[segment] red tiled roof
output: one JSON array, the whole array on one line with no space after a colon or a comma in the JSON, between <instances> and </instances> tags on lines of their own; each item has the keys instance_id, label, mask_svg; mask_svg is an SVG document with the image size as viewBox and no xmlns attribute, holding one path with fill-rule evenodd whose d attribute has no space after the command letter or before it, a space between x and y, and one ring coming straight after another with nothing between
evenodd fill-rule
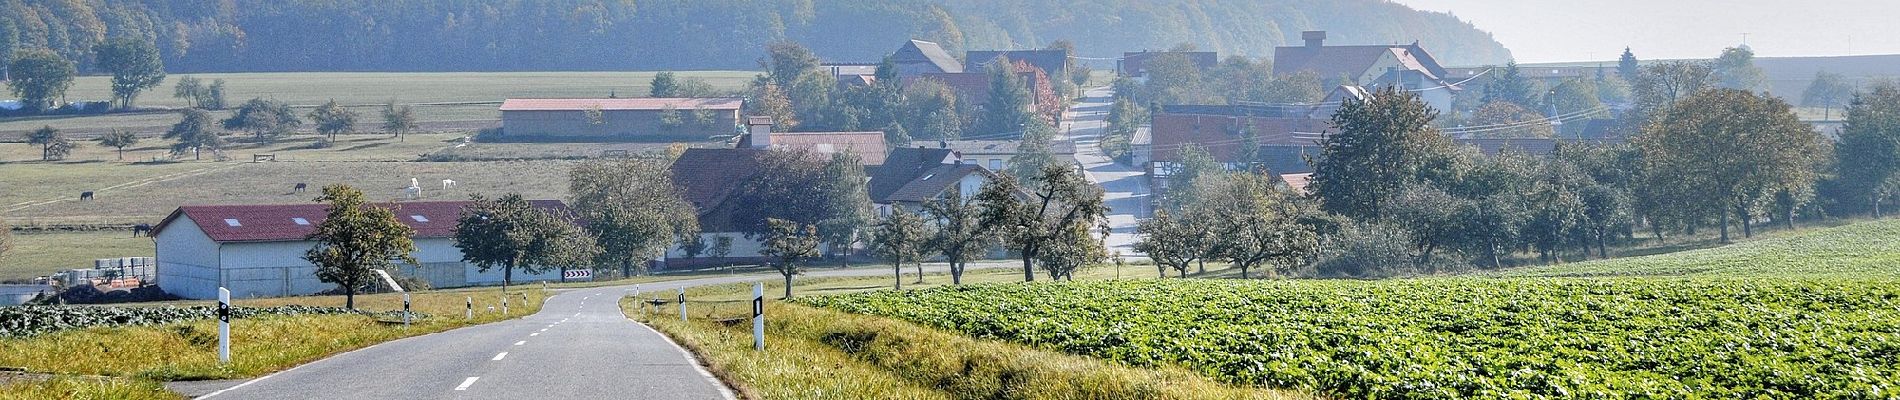
<instances>
[{"instance_id":1,"label":"red tiled roof","mask_svg":"<svg viewBox=\"0 0 1900 400\"><path fill-rule=\"evenodd\" d=\"M1176 152L1188 143L1197 144L1217 160L1223 162L1235 162L1240 155L1240 142L1244 139L1239 130L1243 123L1253 129L1259 144L1266 145L1313 145L1311 133L1322 133L1330 127L1327 119L1255 117L1216 115L1155 113L1151 121L1152 152L1151 159L1157 162L1169 162L1177 160Z\"/></svg>"},{"instance_id":2,"label":"red tiled roof","mask_svg":"<svg viewBox=\"0 0 1900 400\"><path fill-rule=\"evenodd\" d=\"M881 165L885 163L887 150L883 132L772 132L773 148L800 149L826 155L849 151L861 158L860 165Z\"/></svg>"},{"instance_id":3,"label":"red tiled roof","mask_svg":"<svg viewBox=\"0 0 1900 400\"><path fill-rule=\"evenodd\" d=\"M500 106L500 111L578 111L597 107L602 110L661 110L670 107L680 110L739 110L743 103L743 98L731 97L711 97L707 98L622 98L600 99L508 99Z\"/></svg>"},{"instance_id":4,"label":"red tiled roof","mask_svg":"<svg viewBox=\"0 0 1900 400\"><path fill-rule=\"evenodd\" d=\"M669 168L674 184L682 190L684 198L703 213L714 208L746 181L760 172L760 158L767 150L746 148L691 148L682 153Z\"/></svg>"},{"instance_id":5,"label":"red tiled roof","mask_svg":"<svg viewBox=\"0 0 1900 400\"><path fill-rule=\"evenodd\" d=\"M264 242L305 240L327 216L329 205L321 203L253 205L195 205L181 206L154 228L154 235L164 230L181 216L186 216L214 242ZM453 236L461 210L473 202L467 201L423 201L425 202L382 203L372 204L377 207L393 207L398 220L416 231L415 238L436 238ZM566 205L558 200L529 200L532 206L545 210L567 210ZM299 224L295 219L303 219L307 224Z\"/></svg>"}]
</instances>

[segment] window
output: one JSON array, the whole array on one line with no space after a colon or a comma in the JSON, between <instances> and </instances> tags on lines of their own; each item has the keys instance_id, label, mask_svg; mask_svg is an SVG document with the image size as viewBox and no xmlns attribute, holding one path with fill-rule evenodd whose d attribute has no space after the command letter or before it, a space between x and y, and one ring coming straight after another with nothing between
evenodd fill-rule
<instances>
[{"instance_id":1,"label":"window","mask_svg":"<svg viewBox=\"0 0 1900 400\"><path fill-rule=\"evenodd\" d=\"M240 227L242 226L238 219L232 219L228 218L223 220L228 226L233 227Z\"/></svg>"},{"instance_id":2,"label":"window","mask_svg":"<svg viewBox=\"0 0 1900 400\"><path fill-rule=\"evenodd\" d=\"M926 181L934 177L934 174L928 174L923 177L919 180Z\"/></svg>"},{"instance_id":3,"label":"window","mask_svg":"<svg viewBox=\"0 0 1900 400\"><path fill-rule=\"evenodd\" d=\"M292 220L295 224L300 225L306 226L311 225L307 219L299 217L293 217Z\"/></svg>"},{"instance_id":4,"label":"window","mask_svg":"<svg viewBox=\"0 0 1900 400\"><path fill-rule=\"evenodd\" d=\"M426 217L419 215L410 215L410 218L415 221L420 223L424 223L431 222Z\"/></svg>"}]
</instances>

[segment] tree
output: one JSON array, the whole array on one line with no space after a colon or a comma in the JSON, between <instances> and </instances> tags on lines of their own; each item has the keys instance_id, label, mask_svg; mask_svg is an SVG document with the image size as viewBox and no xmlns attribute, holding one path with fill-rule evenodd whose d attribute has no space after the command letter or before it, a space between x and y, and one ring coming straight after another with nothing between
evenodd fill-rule
<instances>
[{"instance_id":1,"label":"tree","mask_svg":"<svg viewBox=\"0 0 1900 400\"><path fill-rule=\"evenodd\" d=\"M19 32L16 24L10 19L0 19L0 81L4 81L9 80L9 74L8 67L10 66L19 43Z\"/></svg>"},{"instance_id":2,"label":"tree","mask_svg":"<svg viewBox=\"0 0 1900 400\"><path fill-rule=\"evenodd\" d=\"M1753 63L1754 52L1745 46L1740 47L1726 48L1719 57L1714 60L1711 65L1718 87L1725 88L1752 91L1761 88L1766 79L1763 71Z\"/></svg>"},{"instance_id":3,"label":"tree","mask_svg":"<svg viewBox=\"0 0 1900 400\"><path fill-rule=\"evenodd\" d=\"M818 248L822 241L815 226L786 220L773 218L766 221L770 231L766 237L759 254L777 259L773 266L784 278L785 299L792 299L793 276L801 273L800 264L805 260L821 256Z\"/></svg>"},{"instance_id":4,"label":"tree","mask_svg":"<svg viewBox=\"0 0 1900 400\"><path fill-rule=\"evenodd\" d=\"M313 110L307 115L317 126L316 128L319 134L328 135L333 142L338 134L353 132L358 114L342 106L333 99ZM245 110L240 109L240 114Z\"/></svg>"},{"instance_id":5,"label":"tree","mask_svg":"<svg viewBox=\"0 0 1900 400\"><path fill-rule=\"evenodd\" d=\"M1199 241L1191 227L1174 217L1165 210L1157 210L1154 217L1139 222L1136 233L1141 237L1133 246L1134 250L1145 254L1159 266L1177 271L1181 278L1186 278L1190 266L1201 256L1202 252L1198 245Z\"/></svg>"},{"instance_id":6,"label":"tree","mask_svg":"<svg viewBox=\"0 0 1900 400\"><path fill-rule=\"evenodd\" d=\"M662 98L678 97L679 86L674 73L670 71L663 71L655 74L650 83L649 97Z\"/></svg>"},{"instance_id":7,"label":"tree","mask_svg":"<svg viewBox=\"0 0 1900 400\"><path fill-rule=\"evenodd\" d=\"M1059 163L1053 152L1053 143L1056 132L1048 123L1038 119L1027 121L1024 127L1015 152L1008 161L1008 165L1003 172L1017 178L1019 182L1025 182L1032 186L1040 182L1036 180L1045 168Z\"/></svg>"},{"instance_id":8,"label":"tree","mask_svg":"<svg viewBox=\"0 0 1900 400\"><path fill-rule=\"evenodd\" d=\"M929 238L928 248L942 255L949 264L953 285L960 285L962 275L968 261L979 258L995 241L990 230L982 224L981 216L984 211L980 204L962 195L960 189L952 188L950 192L924 204L924 211L934 226L930 231L934 234Z\"/></svg>"},{"instance_id":9,"label":"tree","mask_svg":"<svg viewBox=\"0 0 1900 400\"><path fill-rule=\"evenodd\" d=\"M227 130L250 131L258 140L265 140L269 138L288 134L302 123L287 104L275 101L254 98L241 105L231 117L222 121L222 127Z\"/></svg>"},{"instance_id":10,"label":"tree","mask_svg":"<svg viewBox=\"0 0 1900 400\"><path fill-rule=\"evenodd\" d=\"M824 214L815 224L829 252L841 256L848 263L852 245L859 239L858 234L861 229L871 224L875 214L866 186L868 179L858 156L848 151L832 154L823 166L819 188L823 199Z\"/></svg>"},{"instance_id":11,"label":"tree","mask_svg":"<svg viewBox=\"0 0 1900 400\"><path fill-rule=\"evenodd\" d=\"M503 270L503 293L512 282L513 271L519 270L531 274L541 273L557 267L564 271L569 266L582 264L594 257L596 250L572 221L572 217L536 208L518 194L507 194L493 200L477 195L472 196L472 202L462 210L453 239L455 245L463 254L463 261L475 264L482 273L498 267Z\"/></svg>"},{"instance_id":12,"label":"tree","mask_svg":"<svg viewBox=\"0 0 1900 400\"><path fill-rule=\"evenodd\" d=\"M323 188L323 193L316 201L330 203L326 216L306 239L317 243L302 256L316 267L316 275L320 281L336 284L343 289L346 297L346 308L354 309L354 294L375 280L374 270L388 270L396 265L391 261L398 260L413 265L422 265L411 254L417 250L411 238L417 232L398 220L394 212L396 205L382 206L370 205L361 191L344 184L332 184Z\"/></svg>"},{"instance_id":13,"label":"tree","mask_svg":"<svg viewBox=\"0 0 1900 400\"><path fill-rule=\"evenodd\" d=\"M383 130L399 139L399 142L405 140L404 135L416 129L418 125L413 110L413 106L405 105L398 108L393 99L386 104L382 113L383 117Z\"/></svg>"},{"instance_id":14,"label":"tree","mask_svg":"<svg viewBox=\"0 0 1900 400\"><path fill-rule=\"evenodd\" d=\"M1636 79L1640 72L1640 67L1638 59L1634 55L1630 48L1626 47L1625 51L1620 56L1617 68L1618 73L1621 78L1627 81Z\"/></svg>"},{"instance_id":15,"label":"tree","mask_svg":"<svg viewBox=\"0 0 1900 400\"><path fill-rule=\"evenodd\" d=\"M189 107L200 107L198 100L204 96L204 93L207 89L200 79L188 75L179 77L175 82L174 87L173 97L186 100Z\"/></svg>"},{"instance_id":16,"label":"tree","mask_svg":"<svg viewBox=\"0 0 1900 400\"><path fill-rule=\"evenodd\" d=\"M926 248L927 242L931 237L922 218L915 214L904 210L900 207L892 207L890 214L880 219L872 236L870 249L880 257L892 262L895 280L893 289L902 290L901 267L907 263L919 261ZM921 271L917 279L922 282L923 278Z\"/></svg>"},{"instance_id":17,"label":"tree","mask_svg":"<svg viewBox=\"0 0 1900 400\"><path fill-rule=\"evenodd\" d=\"M1625 114L1625 126L1632 130L1639 130L1656 116L1666 113L1680 100L1713 85L1715 81L1712 70L1706 63L1687 61L1668 61L1642 67L1641 71L1630 83L1635 105L1633 109Z\"/></svg>"},{"instance_id":18,"label":"tree","mask_svg":"<svg viewBox=\"0 0 1900 400\"><path fill-rule=\"evenodd\" d=\"M42 146L42 161L60 160L69 155L72 149L72 143L61 131L50 126L46 126L27 133L26 138L28 143Z\"/></svg>"},{"instance_id":19,"label":"tree","mask_svg":"<svg viewBox=\"0 0 1900 400\"><path fill-rule=\"evenodd\" d=\"M164 67L157 48L153 43L139 38L122 37L101 42L93 48L96 67L112 75L112 92L122 108L131 108L138 93L156 87L162 83L165 77Z\"/></svg>"},{"instance_id":20,"label":"tree","mask_svg":"<svg viewBox=\"0 0 1900 400\"><path fill-rule=\"evenodd\" d=\"M723 260L731 253L732 248L733 238L726 235L715 235L712 243L707 250L707 254L712 257Z\"/></svg>"},{"instance_id":21,"label":"tree","mask_svg":"<svg viewBox=\"0 0 1900 400\"><path fill-rule=\"evenodd\" d=\"M619 160L598 160L585 162L575 166L570 173L569 189L576 212L586 224L604 264L619 264L623 277L647 274L643 261L660 257L670 245L700 237L696 209L684 199L682 190L674 184L667 170L668 160L644 158L631 158Z\"/></svg>"},{"instance_id":22,"label":"tree","mask_svg":"<svg viewBox=\"0 0 1900 400\"><path fill-rule=\"evenodd\" d=\"M1604 108L1598 82L1608 82L1579 78L1570 78L1557 85L1546 99L1549 111L1555 116L1589 116ZM1576 137L1582 133L1582 128L1587 124L1580 120L1579 123L1566 123L1559 127L1565 137Z\"/></svg>"},{"instance_id":23,"label":"tree","mask_svg":"<svg viewBox=\"0 0 1900 400\"><path fill-rule=\"evenodd\" d=\"M1318 198L1326 211L1361 220L1376 220L1384 217L1403 185L1422 180L1427 165L1444 158L1453 144L1431 125L1436 115L1414 95L1388 88L1376 94L1369 101L1346 101L1332 117L1331 124L1337 131L1321 140L1321 155L1315 162L1309 190Z\"/></svg>"},{"instance_id":24,"label":"tree","mask_svg":"<svg viewBox=\"0 0 1900 400\"><path fill-rule=\"evenodd\" d=\"M209 113L201 109L192 108L182 111L182 117L180 122L172 126L161 138L176 140L171 149L171 155L176 156L181 155L188 150L194 154L194 159L200 159L201 151L208 149L215 153L222 149L224 142L218 132L212 130L212 118Z\"/></svg>"},{"instance_id":25,"label":"tree","mask_svg":"<svg viewBox=\"0 0 1900 400\"><path fill-rule=\"evenodd\" d=\"M1048 274L1052 280L1068 279L1073 282L1073 272L1084 266L1098 264L1106 260L1108 255L1103 240L1109 228L1104 220L1092 225L1083 221L1073 222L1067 225L1055 226L1053 238L1039 253L1036 261ZM1095 235L1096 231L1103 232L1102 236Z\"/></svg>"},{"instance_id":26,"label":"tree","mask_svg":"<svg viewBox=\"0 0 1900 400\"><path fill-rule=\"evenodd\" d=\"M984 73L988 74L988 84L987 101L983 105L975 130L982 135L1019 136L1024 134L1030 124L1044 119L1034 111L1034 98L1025 81L1016 71L1007 58L1000 58L988 64Z\"/></svg>"},{"instance_id":27,"label":"tree","mask_svg":"<svg viewBox=\"0 0 1900 400\"><path fill-rule=\"evenodd\" d=\"M1900 192L1900 83L1888 81L1874 84L1868 91L1855 96L1844 112L1844 123L1835 149L1838 162L1838 179L1849 192L1847 201L1857 203L1864 201L1874 217L1883 217L1882 203Z\"/></svg>"},{"instance_id":28,"label":"tree","mask_svg":"<svg viewBox=\"0 0 1900 400\"><path fill-rule=\"evenodd\" d=\"M1225 172L1225 167L1203 148L1197 144L1189 143L1176 150L1176 161L1170 171L1169 181L1170 186L1179 189L1169 191L1166 198L1168 207L1178 212L1186 205L1195 202L1195 196L1200 192L1193 190L1203 178L1213 177Z\"/></svg>"},{"instance_id":29,"label":"tree","mask_svg":"<svg viewBox=\"0 0 1900 400\"><path fill-rule=\"evenodd\" d=\"M1730 215L1739 217L1745 236L1752 236L1752 221L1767 200L1780 191L1802 192L1810 189L1819 171L1819 157L1826 156L1824 143L1809 125L1800 121L1787 103L1779 99L1732 89L1715 89L1697 93L1683 100L1635 139L1636 146L1642 150L1647 185L1662 187L1681 196L1669 199L1669 206L1684 210L1699 210L1719 216L1722 242L1727 242Z\"/></svg>"},{"instance_id":30,"label":"tree","mask_svg":"<svg viewBox=\"0 0 1900 400\"><path fill-rule=\"evenodd\" d=\"M1241 270L1241 278L1246 280L1252 267L1272 266L1275 273L1284 274L1312 258L1317 252L1319 244L1319 233L1311 226L1301 223L1301 218L1312 211L1297 195L1274 184L1274 176L1251 173L1232 174L1220 180L1219 189L1211 192L1219 197L1203 202L1209 206L1211 218L1207 218L1214 226L1215 235L1205 239L1214 241L1215 252Z\"/></svg>"},{"instance_id":31,"label":"tree","mask_svg":"<svg viewBox=\"0 0 1900 400\"><path fill-rule=\"evenodd\" d=\"M29 50L16 55L8 67L9 80L7 82L12 94L19 97L28 111L41 112L55 108L53 101L64 96L65 91L71 86L77 73L75 64L50 51L42 50Z\"/></svg>"},{"instance_id":32,"label":"tree","mask_svg":"<svg viewBox=\"0 0 1900 400\"><path fill-rule=\"evenodd\" d=\"M1204 104L1217 101L1215 94L1208 90L1204 71L1186 55L1179 53L1169 53L1150 58L1145 64L1147 79L1138 92L1136 100L1146 104Z\"/></svg>"},{"instance_id":33,"label":"tree","mask_svg":"<svg viewBox=\"0 0 1900 400\"><path fill-rule=\"evenodd\" d=\"M1495 69L1492 78L1483 88L1482 103L1506 102L1533 109L1540 101L1535 85L1527 78L1523 76L1519 67L1515 62L1510 62L1503 67Z\"/></svg>"},{"instance_id":34,"label":"tree","mask_svg":"<svg viewBox=\"0 0 1900 400\"><path fill-rule=\"evenodd\" d=\"M214 110L221 110L226 108L225 89L225 81L222 79L215 79L205 90L202 97L195 100L199 108Z\"/></svg>"},{"instance_id":35,"label":"tree","mask_svg":"<svg viewBox=\"0 0 1900 400\"><path fill-rule=\"evenodd\" d=\"M1103 191L1086 180L1078 169L1071 165L1051 165L1045 167L1030 185L1019 185L1016 180L1005 175L993 179L984 185L975 198L984 210L981 219L983 226L1003 235L1005 244L1022 256L1025 281L1034 281L1034 262L1049 244L1072 232L1062 231L1079 226L1097 226L1106 218L1107 207L1103 200ZM1025 191L1024 186L1034 188Z\"/></svg>"},{"instance_id":36,"label":"tree","mask_svg":"<svg viewBox=\"0 0 1900 400\"><path fill-rule=\"evenodd\" d=\"M1854 95L1855 89L1842 75L1819 70L1809 86L1804 90L1801 101L1803 106L1824 108L1824 120L1831 119L1831 111L1833 107L1842 105Z\"/></svg>"},{"instance_id":37,"label":"tree","mask_svg":"<svg viewBox=\"0 0 1900 400\"><path fill-rule=\"evenodd\" d=\"M1554 129L1544 116L1513 103L1501 101L1496 101L1484 105L1472 113L1468 123L1475 127L1467 129L1474 138L1551 138L1555 136Z\"/></svg>"},{"instance_id":38,"label":"tree","mask_svg":"<svg viewBox=\"0 0 1900 400\"><path fill-rule=\"evenodd\" d=\"M766 83L755 85L750 97L745 103L749 115L757 115L773 117L774 129L790 131L797 127L800 122L795 114L791 101L778 84Z\"/></svg>"},{"instance_id":39,"label":"tree","mask_svg":"<svg viewBox=\"0 0 1900 400\"><path fill-rule=\"evenodd\" d=\"M139 141L139 137L130 131L115 129L103 135L97 139L101 146L115 148L118 154L118 159L123 161L123 156L124 148L136 145Z\"/></svg>"}]
</instances>

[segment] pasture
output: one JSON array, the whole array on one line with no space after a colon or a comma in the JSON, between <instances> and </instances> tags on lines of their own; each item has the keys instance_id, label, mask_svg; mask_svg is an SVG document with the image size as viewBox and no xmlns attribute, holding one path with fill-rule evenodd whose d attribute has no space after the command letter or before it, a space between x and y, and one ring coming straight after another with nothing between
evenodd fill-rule
<instances>
[{"instance_id":1,"label":"pasture","mask_svg":"<svg viewBox=\"0 0 1900 400\"><path fill-rule=\"evenodd\" d=\"M425 130L468 130L498 126L500 101L510 97L601 98L611 95L629 97L646 96L654 71L637 72L462 72L440 73L353 72L238 73L172 74L160 87L140 94L136 105L141 108L187 108L186 100L170 97L177 77L192 76L208 84L217 78L226 80L226 102L233 107L251 98L275 99L298 107L300 113L332 99L362 114L364 127L380 123L381 105L390 102L415 105L418 120ZM0 119L0 141L16 141L19 134L48 125L86 136L114 128L156 133L179 121L176 113L161 112L83 116L58 116ZM677 76L703 79L720 90L741 90L757 72L745 71L681 71ZM70 101L102 101L110 98L109 76L85 76L77 79L65 97ZM228 111L213 114L220 118L228 116Z\"/></svg>"}]
</instances>

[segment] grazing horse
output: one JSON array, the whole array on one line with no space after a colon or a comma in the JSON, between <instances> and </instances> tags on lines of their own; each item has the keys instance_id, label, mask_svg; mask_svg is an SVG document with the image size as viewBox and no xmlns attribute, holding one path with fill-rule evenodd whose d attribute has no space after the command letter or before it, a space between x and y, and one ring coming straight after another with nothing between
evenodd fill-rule
<instances>
[{"instance_id":1,"label":"grazing horse","mask_svg":"<svg viewBox=\"0 0 1900 400\"><path fill-rule=\"evenodd\" d=\"M84 201L89 201L94 199L94 191L86 191L81 193L79 200Z\"/></svg>"},{"instance_id":2,"label":"grazing horse","mask_svg":"<svg viewBox=\"0 0 1900 400\"><path fill-rule=\"evenodd\" d=\"M456 187L457 182L451 179L442 179L441 184L442 190L445 190Z\"/></svg>"},{"instance_id":3,"label":"grazing horse","mask_svg":"<svg viewBox=\"0 0 1900 400\"><path fill-rule=\"evenodd\" d=\"M133 226L132 232L134 237L147 236L151 236L153 228L150 224L141 223Z\"/></svg>"},{"instance_id":4,"label":"grazing horse","mask_svg":"<svg viewBox=\"0 0 1900 400\"><path fill-rule=\"evenodd\" d=\"M302 182L294 184L293 193L304 193L307 188L307 184Z\"/></svg>"}]
</instances>

